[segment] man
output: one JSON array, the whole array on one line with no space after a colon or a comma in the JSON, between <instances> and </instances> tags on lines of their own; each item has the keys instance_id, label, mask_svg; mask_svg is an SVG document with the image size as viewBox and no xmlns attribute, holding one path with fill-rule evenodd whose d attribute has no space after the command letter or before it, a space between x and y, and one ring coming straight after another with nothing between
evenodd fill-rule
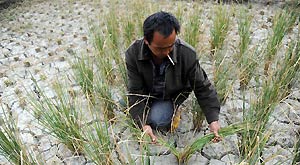
<instances>
[{"instance_id":1,"label":"man","mask_svg":"<svg viewBox=\"0 0 300 165\"><path fill-rule=\"evenodd\" d=\"M217 132L220 128L218 120L219 119L220 103L217 97L217 93L207 77L205 71L201 68L195 51L192 47L176 36L180 31L180 26L178 21L172 14L162 11L150 15L143 23L144 38L136 41L126 50L126 63L128 78L128 82L127 87L129 92L128 96L130 108L129 112L137 125L151 137L153 143L156 143L157 138L153 133L152 129L170 129L173 116L179 106L189 95L193 90L199 104L205 115L211 131L215 136L212 142L217 142L221 139Z\"/></svg>"}]
</instances>

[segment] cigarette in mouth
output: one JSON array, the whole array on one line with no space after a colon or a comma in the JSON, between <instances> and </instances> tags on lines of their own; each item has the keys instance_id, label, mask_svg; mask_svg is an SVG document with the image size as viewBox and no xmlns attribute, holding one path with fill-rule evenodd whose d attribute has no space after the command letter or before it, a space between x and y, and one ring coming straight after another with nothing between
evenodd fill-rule
<instances>
[{"instance_id":1,"label":"cigarette in mouth","mask_svg":"<svg viewBox=\"0 0 300 165\"><path fill-rule=\"evenodd\" d=\"M175 65L173 61L169 55L167 55L168 58L172 64L173 65Z\"/></svg>"}]
</instances>

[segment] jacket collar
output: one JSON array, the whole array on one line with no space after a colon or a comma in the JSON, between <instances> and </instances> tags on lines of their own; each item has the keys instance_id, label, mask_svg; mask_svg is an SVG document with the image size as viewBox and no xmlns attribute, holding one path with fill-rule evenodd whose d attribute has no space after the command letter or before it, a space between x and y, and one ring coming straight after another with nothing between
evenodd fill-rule
<instances>
[{"instance_id":1,"label":"jacket collar","mask_svg":"<svg viewBox=\"0 0 300 165\"><path fill-rule=\"evenodd\" d=\"M138 56L138 60L150 60L151 58L151 51L147 45L145 43L143 39L141 39L142 41L141 48L139 52L140 52ZM178 38L176 38L176 39L173 50L172 51L170 54L171 59L172 59L175 64L177 63L177 47L179 42L180 42Z\"/></svg>"},{"instance_id":2,"label":"jacket collar","mask_svg":"<svg viewBox=\"0 0 300 165\"><path fill-rule=\"evenodd\" d=\"M151 52L147 45L145 43L143 39L141 39L142 41L141 47L139 48L141 48L139 52L140 52L138 58L138 60L150 60L151 58Z\"/></svg>"}]
</instances>

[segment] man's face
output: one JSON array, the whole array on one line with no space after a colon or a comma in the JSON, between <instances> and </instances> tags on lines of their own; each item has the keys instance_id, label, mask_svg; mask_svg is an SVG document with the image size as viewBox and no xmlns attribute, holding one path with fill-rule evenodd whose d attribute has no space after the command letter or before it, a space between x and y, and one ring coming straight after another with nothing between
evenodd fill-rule
<instances>
[{"instance_id":1,"label":"man's face","mask_svg":"<svg viewBox=\"0 0 300 165\"><path fill-rule=\"evenodd\" d=\"M167 37L164 36L159 33L160 32L155 31L153 37L153 39L150 45L148 42L148 41L145 40L146 43L152 52L154 56L155 56L161 59L165 58L173 49L173 48L175 41L176 37L176 33L174 29L173 32Z\"/></svg>"}]
</instances>

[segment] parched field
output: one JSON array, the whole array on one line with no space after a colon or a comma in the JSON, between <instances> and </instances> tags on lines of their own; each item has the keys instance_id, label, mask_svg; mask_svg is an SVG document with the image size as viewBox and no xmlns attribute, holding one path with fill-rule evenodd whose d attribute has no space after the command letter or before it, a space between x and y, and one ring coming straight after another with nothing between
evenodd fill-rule
<instances>
[{"instance_id":1,"label":"parched field","mask_svg":"<svg viewBox=\"0 0 300 165\"><path fill-rule=\"evenodd\" d=\"M240 3L229 2L222 4L211 1L174 1L126 0L120 1L88 0L37 0L12 3L7 9L0 9L0 127L0 164L141 164L201 164L205 165L236 164L299 164L300 99L299 82L300 48L299 1L256 1ZM182 29L178 36L192 45L198 53L200 65L206 70L210 79L215 86L222 102L220 118L222 141L216 144L210 142L212 136L209 131L206 121L202 121L193 95L182 105L183 113L179 128L175 133L157 133L159 137L159 145L149 144L150 139L133 126L127 115L131 107L126 107L126 71L124 63L124 52L133 41L142 37L142 22L148 15L161 10L173 13L180 21ZM202 124L199 130L193 129L195 123Z\"/></svg>"}]
</instances>

